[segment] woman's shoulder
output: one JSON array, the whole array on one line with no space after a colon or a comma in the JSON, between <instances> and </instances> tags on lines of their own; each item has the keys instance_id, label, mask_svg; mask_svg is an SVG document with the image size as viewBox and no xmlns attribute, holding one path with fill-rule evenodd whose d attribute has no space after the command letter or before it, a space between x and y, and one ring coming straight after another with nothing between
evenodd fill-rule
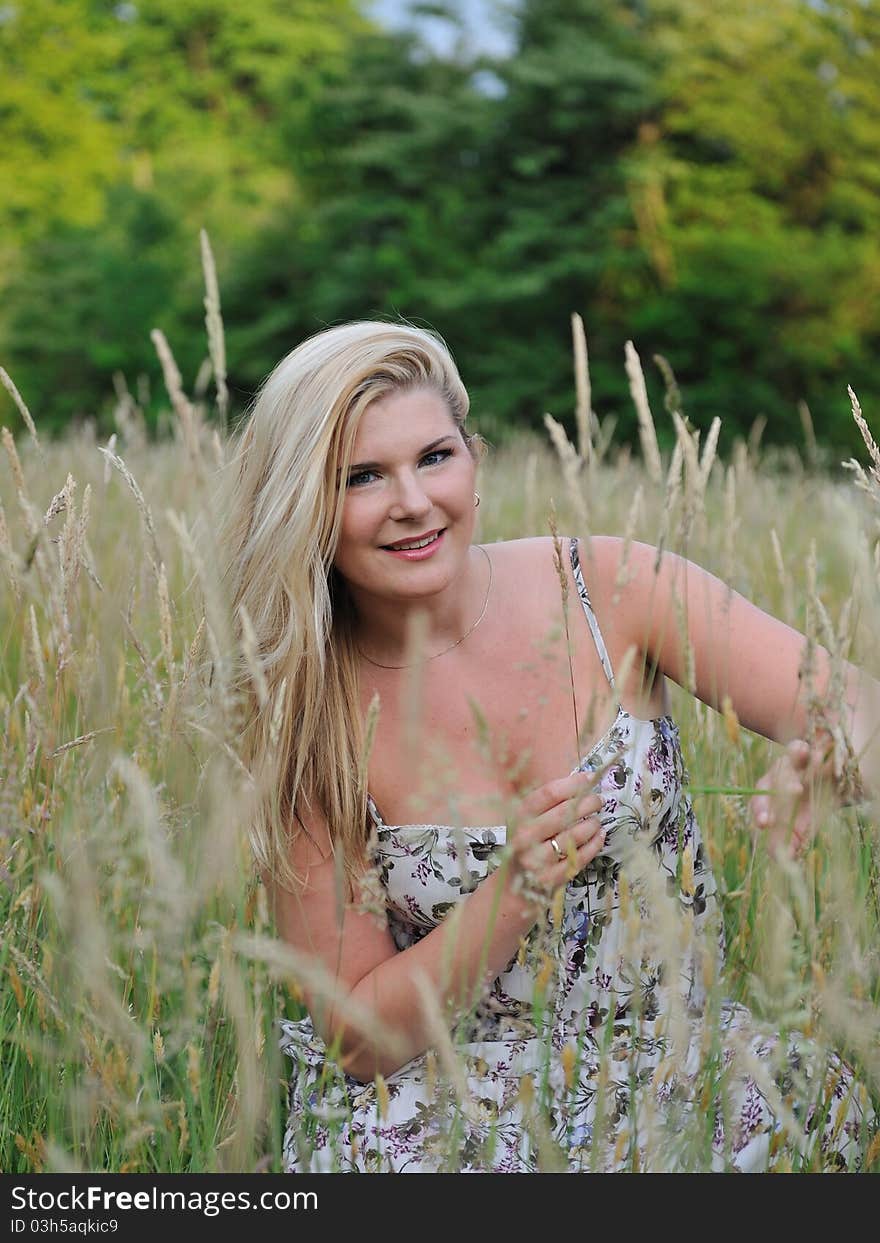
<instances>
[{"instance_id":1,"label":"woman's shoulder","mask_svg":"<svg viewBox=\"0 0 880 1243\"><path fill-rule=\"evenodd\" d=\"M562 568L570 585L573 571L571 556L572 539L577 538L577 562L591 607L608 642L623 651L642 636L644 597L651 597L649 580L653 578L658 550L653 546L614 535L598 534L578 538L567 534L560 537L559 548L563 563ZM488 546L499 569L506 569L507 590L514 594L522 607L527 595L537 602L547 598L547 592L558 593L559 580L554 536L546 535L504 541Z\"/></svg>"},{"instance_id":2,"label":"woman's shoulder","mask_svg":"<svg viewBox=\"0 0 880 1243\"><path fill-rule=\"evenodd\" d=\"M558 545L566 570L571 565L570 554L572 539L577 537L577 559L592 599L593 590L600 596L604 587L617 579L619 569L626 555L626 541L621 537L610 535L594 535L584 538L567 534L559 537ZM556 539L551 535L525 537L493 543L486 546L491 555L523 573L543 573L556 574ZM647 549L652 552L648 545L640 545L630 542L630 548Z\"/></svg>"}]
</instances>

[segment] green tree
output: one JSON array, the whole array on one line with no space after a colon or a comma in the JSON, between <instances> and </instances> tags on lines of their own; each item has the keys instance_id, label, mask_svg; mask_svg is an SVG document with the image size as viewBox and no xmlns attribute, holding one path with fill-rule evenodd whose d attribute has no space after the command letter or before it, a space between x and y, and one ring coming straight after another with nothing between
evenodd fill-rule
<instances>
[{"instance_id":1,"label":"green tree","mask_svg":"<svg viewBox=\"0 0 880 1243\"><path fill-rule=\"evenodd\" d=\"M471 361L485 405L498 419L513 418L539 424L544 409L565 417L575 406L569 323L572 310L582 312L588 321L595 380L606 402L622 398L625 384L622 366L629 274L644 264L639 248L619 242L632 234L632 217L623 162L641 127L659 107L656 60L646 34L643 4L616 0L524 0L514 15L515 53L493 67L504 87L487 147L487 192L493 202L489 228L477 259L468 312L496 349L476 351Z\"/></svg>"},{"instance_id":2,"label":"green tree","mask_svg":"<svg viewBox=\"0 0 880 1243\"><path fill-rule=\"evenodd\" d=\"M197 230L208 227L222 268L235 247L261 229L280 203L295 203L299 192L294 153L301 135L290 97L306 98L326 63L345 62L359 33L370 28L353 0L186 0L141 0L137 4L103 0L30 0L0 10L0 182L5 188L0 200L0 359L39 405L52 393L53 424L74 412L94 411L110 388L109 360L135 370L143 364L151 327L179 325L187 336L174 344L190 360L203 348ZM100 323L122 288L130 290L120 317L120 347L81 338L83 323ZM10 418L13 408L2 393L2 413Z\"/></svg>"},{"instance_id":3,"label":"green tree","mask_svg":"<svg viewBox=\"0 0 880 1243\"><path fill-rule=\"evenodd\" d=\"M801 438L796 404L802 397L810 403L820 437L839 446L852 446L852 427L844 385L853 383L867 399L880 393L872 364L880 339L880 103L875 90L880 71L880 12L876 6L819 6L788 0L768 6L745 0L710 7L695 0L660 0L654 5L655 41L665 61L662 114L630 159L630 177L640 244L651 260L633 304L633 333L673 361L691 413L701 422L721 413L729 431L745 428L759 412L769 416L767 437L778 442Z\"/></svg>"},{"instance_id":4,"label":"green tree","mask_svg":"<svg viewBox=\"0 0 880 1243\"><path fill-rule=\"evenodd\" d=\"M286 213L247 250L226 293L237 374L252 384L305 333L344 318L396 313L436 327L451 344L470 388L480 425L495 437L521 421L538 421L547 405L557 413L572 409L573 397L569 312L605 301L603 327L614 348L606 369L609 390L619 392L623 382L621 322L605 286L606 253L631 210L618 162L653 103L652 77L634 7L591 0L540 1L516 12L517 52L508 60L430 55L414 37L379 33L359 44L356 75L328 76L314 106L302 166L305 203L296 213Z\"/></svg>"},{"instance_id":5,"label":"green tree","mask_svg":"<svg viewBox=\"0 0 880 1243\"><path fill-rule=\"evenodd\" d=\"M117 127L94 87L116 66L122 54L122 32L119 22L95 20L95 5L88 0L30 0L29 4L4 6L0 20L0 181L0 248L7 263L14 249L64 223L90 226L103 218L103 190L118 176Z\"/></svg>"},{"instance_id":6,"label":"green tree","mask_svg":"<svg viewBox=\"0 0 880 1243\"><path fill-rule=\"evenodd\" d=\"M230 331L230 366L243 388L251 387L302 337L331 322L374 315L402 315L435 325L455 345L474 328L460 313L460 289L473 279L472 261L486 230L491 203L482 162L493 102L474 88L472 65L428 55L416 36L378 31L359 40L355 67L329 68L319 92L308 99L299 94L289 101L296 121L290 132L297 134L305 113L307 141L297 151L303 198L278 210L275 221L241 250L225 287L224 300Z\"/></svg>"},{"instance_id":7,"label":"green tree","mask_svg":"<svg viewBox=\"0 0 880 1243\"><path fill-rule=\"evenodd\" d=\"M821 438L853 448L845 382L859 389L868 410L879 391L872 366L880 333L880 104L877 93L880 17L876 3L733 0L722 6L679 0L508 0L514 52L503 59L434 53L415 36L381 31L360 15L355 0L256 0L245 8L233 0L145 0L139 7L100 0L32 0L25 17L0 20L0 114L10 141L0 145L0 174L12 187L0 206L0 245L6 252L0 300L0 360L16 375L26 396L63 418L97 408L115 366L130 374L149 366L148 329L165 327L189 376L204 353L197 229L208 226L220 266L232 392L240 404L285 351L323 325L354 317L398 314L439 329L455 350L483 428L496 438L521 421L537 426L545 408L564 418L574 403L568 317L578 309L587 323L596 408L617 410L625 436L635 424L622 366L623 342L633 337L644 360L662 352L676 371L689 415L700 424L721 413L728 439L764 412L774 441L800 437L796 402L808 400ZM41 99L38 73L47 60L49 91ZM455 5L421 6L454 20Z\"/></svg>"},{"instance_id":8,"label":"green tree","mask_svg":"<svg viewBox=\"0 0 880 1243\"><path fill-rule=\"evenodd\" d=\"M182 239L176 219L155 195L121 186L108 192L108 221L90 226L63 224L31 245L27 268L10 278L6 295L13 308L4 346L15 363L10 369L41 428L59 431L68 420L107 414L112 395L111 376L118 370L127 376L133 388L138 375L155 375L158 369L149 337L150 327L161 323L172 340L182 340L180 360L186 374L192 375L205 349L202 341L179 332L180 255L189 249L188 239Z\"/></svg>"}]
</instances>

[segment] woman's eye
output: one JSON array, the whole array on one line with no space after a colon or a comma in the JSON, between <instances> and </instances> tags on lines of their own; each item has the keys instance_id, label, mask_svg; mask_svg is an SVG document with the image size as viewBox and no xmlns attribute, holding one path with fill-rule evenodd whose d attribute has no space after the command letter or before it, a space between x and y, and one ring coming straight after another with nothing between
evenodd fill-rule
<instances>
[{"instance_id":1,"label":"woman's eye","mask_svg":"<svg viewBox=\"0 0 880 1243\"><path fill-rule=\"evenodd\" d=\"M437 461L441 461L451 456L453 451L450 449L443 449L433 451L423 457L422 462L429 464L437 464ZM430 459L437 459L433 463Z\"/></svg>"},{"instance_id":2,"label":"woman's eye","mask_svg":"<svg viewBox=\"0 0 880 1243\"><path fill-rule=\"evenodd\" d=\"M438 464L453 454L453 449L439 449L431 452L423 456L419 463L430 466ZM349 475L348 482L348 487L357 487L369 482L371 478L375 476L377 472L370 470L365 470Z\"/></svg>"},{"instance_id":3,"label":"woman's eye","mask_svg":"<svg viewBox=\"0 0 880 1243\"><path fill-rule=\"evenodd\" d=\"M361 471L348 477L348 486L357 486L361 484L376 472L371 471Z\"/></svg>"}]
</instances>

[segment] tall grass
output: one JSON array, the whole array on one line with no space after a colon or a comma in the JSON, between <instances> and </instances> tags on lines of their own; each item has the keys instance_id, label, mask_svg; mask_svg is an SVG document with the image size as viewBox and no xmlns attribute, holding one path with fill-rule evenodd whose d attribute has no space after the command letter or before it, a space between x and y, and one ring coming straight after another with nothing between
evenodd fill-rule
<instances>
[{"instance_id":1,"label":"tall grass","mask_svg":"<svg viewBox=\"0 0 880 1243\"><path fill-rule=\"evenodd\" d=\"M235 755L236 706L224 688L229 629L209 547L211 474L223 460L224 440L207 424L205 405L187 397L164 338L155 335L176 417L170 439L149 443L135 399L120 385L116 434L101 446L88 426L44 445L31 418L18 445L4 428L0 521L0 715L0 872L3 1086L0 1096L0 1164L5 1171L196 1171L281 1169L284 1070L277 1052L276 1020L300 1014L298 984L311 968L274 941L264 890L253 877L244 835L250 784ZM582 331L574 324L578 381L578 447L549 419L551 442L526 436L497 451L484 468L481 538L489 542L545 531L552 506L561 532L618 533L675 549L717 573L764 608L877 673L880 461L853 480L817 466L817 448L761 453L758 434L723 463L710 442L701 451L671 392L669 417L677 430L676 453L662 461L636 354L628 347L627 362L646 457L636 459L593 414ZM854 1057L869 1089L880 1090L880 921L877 824L863 809L829 810L822 832L800 868L774 864L747 828L744 795L771 759L770 745L740 729L731 711L720 716L677 689L672 708L681 726L697 811L719 883L729 951L723 989L781 1028L793 1026ZM224 418L226 402L217 283L209 281L208 320ZM441 1060L455 1080L454 1052L437 1033Z\"/></svg>"}]
</instances>

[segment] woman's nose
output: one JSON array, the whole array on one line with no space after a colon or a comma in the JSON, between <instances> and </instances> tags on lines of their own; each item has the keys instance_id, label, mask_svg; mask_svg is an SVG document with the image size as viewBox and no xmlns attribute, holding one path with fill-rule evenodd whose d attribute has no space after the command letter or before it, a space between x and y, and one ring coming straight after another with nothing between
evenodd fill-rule
<instances>
[{"instance_id":1,"label":"woman's nose","mask_svg":"<svg viewBox=\"0 0 880 1243\"><path fill-rule=\"evenodd\" d=\"M407 515L417 516L430 512L432 508L432 502L427 496L423 487L417 475L409 473L398 478L395 487L395 494L392 509L392 516L399 516Z\"/></svg>"}]
</instances>

